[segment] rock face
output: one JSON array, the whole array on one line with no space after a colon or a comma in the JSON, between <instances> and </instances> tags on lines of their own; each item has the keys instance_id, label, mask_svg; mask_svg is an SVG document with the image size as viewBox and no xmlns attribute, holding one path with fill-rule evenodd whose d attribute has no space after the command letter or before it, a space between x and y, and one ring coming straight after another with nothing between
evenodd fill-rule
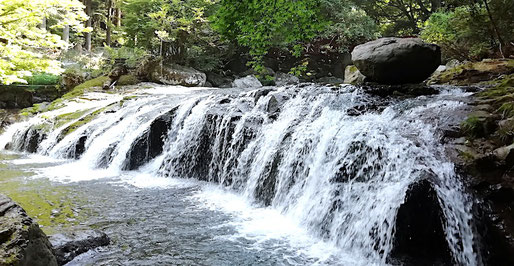
<instances>
[{"instance_id":1,"label":"rock face","mask_svg":"<svg viewBox=\"0 0 514 266\"><path fill-rule=\"evenodd\" d=\"M180 85L190 87L204 86L207 80L206 74L205 74L194 69L174 64L163 64L165 65L156 64L151 71L150 76L151 81L168 85Z\"/></svg>"},{"instance_id":2,"label":"rock face","mask_svg":"<svg viewBox=\"0 0 514 266\"><path fill-rule=\"evenodd\" d=\"M73 260L77 256L90 250L94 249L98 247L109 245L110 241L109 237L104 233L99 231L91 230L86 230L84 231L75 232L68 234L59 234L51 236L50 239L51 242L54 247L55 253L56 258L59 265L63 265Z\"/></svg>"},{"instance_id":3,"label":"rock face","mask_svg":"<svg viewBox=\"0 0 514 266\"><path fill-rule=\"evenodd\" d=\"M275 76L275 82L276 86L281 86L290 85L299 84L300 82L299 78L294 75L280 72L277 72Z\"/></svg>"},{"instance_id":4,"label":"rock face","mask_svg":"<svg viewBox=\"0 0 514 266\"><path fill-rule=\"evenodd\" d=\"M24 108L32 106L33 102L33 93L20 87L14 86L0 86L0 108L5 109Z\"/></svg>"},{"instance_id":5,"label":"rock face","mask_svg":"<svg viewBox=\"0 0 514 266\"><path fill-rule=\"evenodd\" d=\"M52 246L47 237L33 220L29 217L23 209L6 196L0 195L0 265L46 266L58 266L57 261L52 250Z\"/></svg>"},{"instance_id":6,"label":"rock face","mask_svg":"<svg viewBox=\"0 0 514 266\"><path fill-rule=\"evenodd\" d=\"M439 203L436 191L430 181L424 179L410 186L406 196L405 202L398 211L396 222L396 230L392 253L393 257L397 258L407 265L452 265L452 256L446 240L442 222L444 220L443 212Z\"/></svg>"},{"instance_id":7,"label":"rock face","mask_svg":"<svg viewBox=\"0 0 514 266\"><path fill-rule=\"evenodd\" d=\"M422 40L415 38L383 38L360 45L355 48L352 53L352 60L359 70L363 74L372 81L387 84L397 84L418 83L423 81L429 77L437 68L441 63L441 52L439 46L432 44L425 44Z\"/></svg>"},{"instance_id":8,"label":"rock face","mask_svg":"<svg viewBox=\"0 0 514 266\"><path fill-rule=\"evenodd\" d=\"M366 78L357 68L357 67L353 65L350 65L346 67L345 72L344 83L347 84L354 84L352 85L360 84L364 83L364 82Z\"/></svg>"},{"instance_id":9,"label":"rock face","mask_svg":"<svg viewBox=\"0 0 514 266\"><path fill-rule=\"evenodd\" d=\"M232 86L232 87L237 88L253 88L262 87L262 85L260 81L254 76L252 75L250 75L243 78L240 78L233 81Z\"/></svg>"}]
</instances>

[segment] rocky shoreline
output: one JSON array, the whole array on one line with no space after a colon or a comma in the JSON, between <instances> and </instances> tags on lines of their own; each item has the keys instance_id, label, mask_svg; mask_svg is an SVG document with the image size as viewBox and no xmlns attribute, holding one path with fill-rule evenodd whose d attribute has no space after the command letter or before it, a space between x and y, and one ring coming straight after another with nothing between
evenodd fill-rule
<instances>
[{"instance_id":1,"label":"rocky shoreline","mask_svg":"<svg viewBox=\"0 0 514 266\"><path fill-rule=\"evenodd\" d=\"M462 64L442 72L432 78L430 83L464 86L479 89L469 99L469 112L463 116L463 121L452 129L445 132L448 153L455 164L468 190L473 196L477 229L483 237L480 241L482 245L483 256L487 259L487 264L494 265L514 265L514 207L514 144L514 118L510 108L513 104L514 96L514 60L486 60L481 62Z\"/></svg>"},{"instance_id":2,"label":"rocky shoreline","mask_svg":"<svg viewBox=\"0 0 514 266\"><path fill-rule=\"evenodd\" d=\"M34 220L28 216L24 209L8 197L0 194L0 266L16 266L20 265L41 266L51 266L64 265L72 260L77 256L90 250L103 246L109 245L110 241L108 236L105 233L93 230L84 230L68 233L58 234L48 237Z\"/></svg>"}]
</instances>

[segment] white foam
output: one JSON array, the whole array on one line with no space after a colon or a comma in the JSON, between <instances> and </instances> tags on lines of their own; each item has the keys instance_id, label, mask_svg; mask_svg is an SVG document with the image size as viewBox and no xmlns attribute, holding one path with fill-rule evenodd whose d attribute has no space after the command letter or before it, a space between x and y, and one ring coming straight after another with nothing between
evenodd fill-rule
<instances>
[{"instance_id":1,"label":"white foam","mask_svg":"<svg viewBox=\"0 0 514 266\"><path fill-rule=\"evenodd\" d=\"M306 258L314 265L319 264L332 264L335 262L345 265L373 265L373 262L361 257L357 254L349 254L345 251L335 247L332 243L321 240L311 234L293 217L289 217L272 208L257 207L250 202L247 198L235 193L210 184L206 184L190 198L199 202L201 207L209 210L220 211L224 212L232 216L232 220L228 225L233 226L237 231L236 235L227 236L228 239L236 242L241 238L249 239L254 241L253 248L257 250L264 249L275 249L282 254L283 249Z\"/></svg>"}]
</instances>

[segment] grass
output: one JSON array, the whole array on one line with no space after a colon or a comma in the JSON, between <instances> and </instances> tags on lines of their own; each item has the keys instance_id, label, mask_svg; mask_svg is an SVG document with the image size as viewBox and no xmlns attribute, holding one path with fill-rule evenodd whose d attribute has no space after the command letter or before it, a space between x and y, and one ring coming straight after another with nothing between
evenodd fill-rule
<instances>
[{"instance_id":1,"label":"grass","mask_svg":"<svg viewBox=\"0 0 514 266\"><path fill-rule=\"evenodd\" d=\"M109 106L98 109L75 122L66 128L61 132L61 134L60 138L63 138L76 130L86 124L90 122L100 114L110 107L114 106L113 105L109 105ZM88 111L85 111L80 114L75 114L75 119L76 119L82 116L87 112L91 110L86 110Z\"/></svg>"},{"instance_id":2,"label":"grass","mask_svg":"<svg viewBox=\"0 0 514 266\"><path fill-rule=\"evenodd\" d=\"M508 103L503 103L497 111L499 113L505 118L509 118L514 116L514 102L506 102Z\"/></svg>"},{"instance_id":3,"label":"grass","mask_svg":"<svg viewBox=\"0 0 514 266\"><path fill-rule=\"evenodd\" d=\"M481 119L475 116L471 116L461 123L461 128L466 135L472 138L480 137L483 135L484 131L484 127L483 123Z\"/></svg>"},{"instance_id":4,"label":"grass","mask_svg":"<svg viewBox=\"0 0 514 266\"><path fill-rule=\"evenodd\" d=\"M105 82L109 80L109 78L105 76L102 76L97 78L87 81L77 86L69 92L65 94L60 98L52 102L48 108L44 111L50 111L58 109L64 106L63 102L68 100L82 96L85 92L93 91L94 89L101 88Z\"/></svg>"},{"instance_id":5,"label":"grass","mask_svg":"<svg viewBox=\"0 0 514 266\"><path fill-rule=\"evenodd\" d=\"M25 78L27 81L29 85L55 85L59 84L61 79L60 76L46 73L36 73L31 76Z\"/></svg>"}]
</instances>

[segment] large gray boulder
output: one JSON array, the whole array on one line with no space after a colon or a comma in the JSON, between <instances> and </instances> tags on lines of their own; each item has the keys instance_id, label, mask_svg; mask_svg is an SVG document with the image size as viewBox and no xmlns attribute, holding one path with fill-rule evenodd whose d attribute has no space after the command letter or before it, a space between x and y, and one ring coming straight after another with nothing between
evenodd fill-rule
<instances>
[{"instance_id":1,"label":"large gray boulder","mask_svg":"<svg viewBox=\"0 0 514 266\"><path fill-rule=\"evenodd\" d=\"M9 198L0 194L0 265L29 266L58 266L57 261L52 250L52 246L47 237L37 224L28 216L24 210Z\"/></svg>"},{"instance_id":2,"label":"large gray boulder","mask_svg":"<svg viewBox=\"0 0 514 266\"><path fill-rule=\"evenodd\" d=\"M234 80L232 83L232 87L235 88L239 88L243 89L250 88L255 88L262 87L262 85L260 81L253 75L248 75L248 76Z\"/></svg>"},{"instance_id":3,"label":"large gray boulder","mask_svg":"<svg viewBox=\"0 0 514 266\"><path fill-rule=\"evenodd\" d=\"M180 85L190 87L204 86L207 80L206 74L198 71L192 68L182 66L175 64L156 64L153 68L150 73L150 77L151 81L168 85Z\"/></svg>"},{"instance_id":4,"label":"large gray boulder","mask_svg":"<svg viewBox=\"0 0 514 266\"><path fill-rule=\"evenodd\" d=\"M440 47L434 44L428 44L417 38L382 38L355 47L352 53L352 60L361 73L367 77L370 81L386 84L395 84L420 83L429 77L438 67L441 63L441 52Z\"/></svg>"}]
</instances>

